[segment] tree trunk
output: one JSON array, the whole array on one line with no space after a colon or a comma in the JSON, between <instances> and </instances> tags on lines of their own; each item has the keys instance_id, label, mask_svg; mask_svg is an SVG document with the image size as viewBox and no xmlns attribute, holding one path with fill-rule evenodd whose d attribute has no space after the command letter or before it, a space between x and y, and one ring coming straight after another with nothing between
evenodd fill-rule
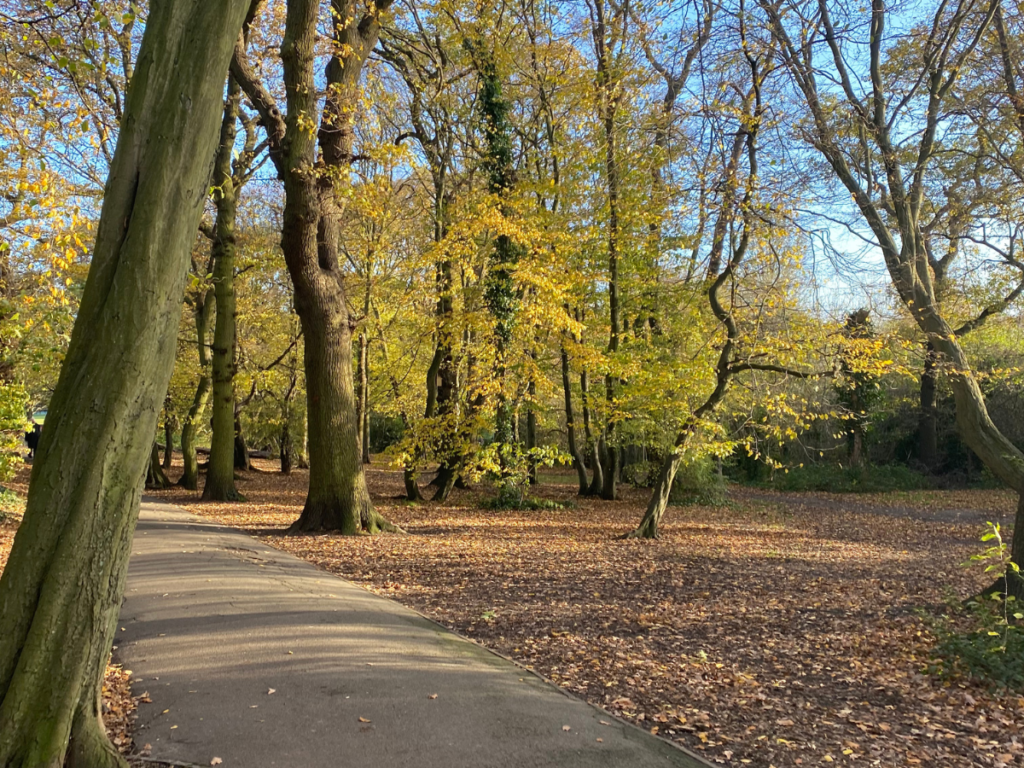
<instances>
[{"instance_id":1,"label":"tree trunk","mask_svg":"<svg viewBox=\"0 0 1024 768\"><path fill-rule=\"evenodd\" d=\"M235 319L236 309L234 288L235 226L237 200L232 170L232 155L235 143L241 93L236 81L232 76L228 81L228 94L224 109L219 145L213 175L214 197L217 211L213 259L213 281L216 303L216 316L213 345L212 364L213 391L211 451L202 498L207 501L236 501L242 499L234 484L235 456L235 395L234 391L235 355Z\"/></svg>"},{"instance_id":2,"label":"tree trunk","mask_svg":"<svg viewBox=\"0 0 1024 768\"><path fill-rule=\"evenodd\" d=\"M295 291L295 305L304 336L309 456L309 488L303 511L291 531L339 530L346 535L396 529L374 510L366 485L361 460L351 361L351 328L338 253L341 215L336 188L348 173L355 133L354 126L361 68L377 40L380 14L391 4L379 0L364 17L353 1L333 3L331 21L336 50L326 67L327 92L319 132L314 136L306 124L317 109L322 86L317 86L315 68L317 30L320 4L314 0L294 0L288 4L281 54L288 107L284 128L287 139L280 147L285 196L281 244ZM320 170L315 173L317 140L321 149Z\"/></svg>"},{"instance_id":3,"label":"tree trunk","mask_svg":"<svg viewBox=\"0 0 1024 768\"><path fill-rule=\"evenodd\" d=\"M920 382L920 417L918 435L918 459L925 468L933 472L938 468L938 435L937 394L938 362L934 345L928 341L926 348L926 355Z\"/></svg>"},{"instance_id":4,"label":"tree trunk","mask_svg":"<svg viewBox=\"0 0 1024 768\"><path fill-rule=\"evenodd\" d=\"M605 142L605 177L608 202L607 243L608 270L609 340L607 349L611 366L615 367L615 358L620 346L621 327L620 286L619 272L620 262L620 174L618 164L616 118L622 94L621 85L614 70L615 40L625 24L623 10L614 6L612 18L605 18L606 11L603 1L594 5L598 17L593 32L597 56L597 79L600 97L599 108ZM614 418L615 400L621 381L610 370L605 377L605 392L607 407L603 435L606 448L603 463L603 483L599 491L602 499L613 500L617 497L617 485L619 470L619 453L615 442L616 424ZM611 41L607 39L606 32L610 32Z\"/></svg>"},{"instance_id":5,"label":"tree trunk","mask_svg":"<svg viewBox=\"0 0 1024 768\"><path fill-rule=\"evenodd\" d=\"M155 441L152 447L150 462L147 471L145 483L145 488L158 490L167 488L172 485L163 470L160 457L159 448Z\"/></svg>"},{"instance_id":6,"label":"tree trunk","mask_svg":"<svg viewBox=\"0 0 1024 768\"><path fill-rule=\"evenodd\" d=\"M591 454L593 468L592 480L586 495L593 496L599 495L604 484L603 469L602 463L603 459L603 438L592 435L589 399L589 385L587 373L584 369L580 374L584 427L587 444Z\"/></svg>"},{"instance_id":7,"label":"tree trunk","mask_svg":"<svg viewBox=\"0 0 1024 768\"><path fill-rule=\"evenodd\" d=\"M571 387L569 356L564 342L560 350L564 405L566 418L568 446L574 467L577 473L579 486L578 494L582 496L587 495L589 489L587 473L583 457L578 446L576 438L575 421Z\"/></svg>"},{"instance_id":8,"label":"tree trunk","mask_svg":"<svg viewBox=\"0 0 1024 768\"><path fill-rule=\"evenodd\" d=\"M1024 572L1024 493L1020 493L1018 500L1018 505L1015 517L1013 536L1010 551L1012 561ZM1010 568L1007 572L1007 585L1006 594L1015 597L1018 606L1024 604L1024 576Z\"/></svg>"},{"instance_id":9,"label":"tree trunk","mask_svg":"<svg viewBox=\"0 0 1024 768\"><path fill-rule=\"evenodd\" d=\"M358 364L359 368L358 391L358 414L362 464L370 464L370 446L368 400L368 338L365 330L359 334L359 355Z\"/></svg>"},{"instance_id":10,"label":"tree trunk","mask_svg":"<svg viewBox=\"0 0 1024 768\"><path fill-rule=\"evenodd\" d=\"M351 367L351 333L339 273L336 280L321 279L316 290L296 292L296 301L302 323L305 342L305 369L307 394L310 476L308 495L301 516L292 527L293 531L337 530L345 534L372 533L393 528L375 511L366 486L361 461Z\"/></svg>"},{"instance_id":11,"label":"tree trunk","mask_svg":"<svg viewBox=\"0 0 1024 768\"><path fill-rule=\"evenodd\" d=\"M245 438L239 411L236 407L236 412L234 417L233 456L234 469L249 472L252 468L251 461L247 442Z\"/></svg>"},{"instance_id":12,"label":"tree trunk","mask_svg":"<svg viewBox=\"0 0 1024 768\"><path fill-rule=\"evenodd\" d=\"M863 427L860 422L855 420L850 427L851 441L850 456L849 460L851 468L860 468L863 463L864 435Z\"/></svg>"},{"instance_id":13,"label":"tree trunk","mask_svg":"<svg viewBox=\"0 0 1024 768\"><path fill-rule=\"evenodd\" d=\"M212 381L206 344L209 314L214 294L212 288L196 299L196 325L200 370L200 374L193 402L183 422L181 432L181 445L183 461L183 473L178 484L185 489L194 491L198 489L198 462L195 441L212 389Z\"/></svg>"},{"instance_id":14,"label":"tree trunk","mask_svg":"<svg viewBox=\"0 0 1024 768\"><path fill-rule=\"evenodd\" d=\"M294 459L294 448L291 433L291 402L297 382L296 374L293 369L291 384L282 401L282 409L281 414L282 424L280 440L280 470L282 474L289 475L293 469Z\"/></svg>"},{"instance_id":15,"label":"tree trunk","mask_svg":"<svg viewBox=\"0 0 1024 768\"><path fill-rule=\"evenodd\" d=\"M528 453L528 462L529 484L534 485L538 484L537 461L532 452L537 446L537 417L534 404L537 389L535 379L531 378L528 387L528 393L530 397L530 401L527 406L527 417L525 446Z\"/></svg>"},{"instance_id":16,"label":"tree trunk","mask_svg":"<svg viewBox=\"0 0 1024 768\"><path fill-rule=\"evenodd\" d=\"M280 470L283 475L290 475L293 468L292 445L289 424L286 419L282 424L280 450Z\"/></svg>"},{"instance_id":17,"label":"tree trunk","mask_svg":"<svg viewBox=\"0 0 1024 768\"><path fill-rule=\"evenodd\" d=\"M0 767L5 768L57 768L62 765L108 768L125 765L103 733L100 706L101 681L117 620L144 475L174 359L188 260L206 194L227 65L249 1L168 0L151 5L106 187L87 281L32 473L26 512L0 583Z\"/></svg>"},{"instance_id":18,"label":"tree trunk","mask_svg":"<svg viewBox=\"0 0 1024 768\"><path fill-rule=\"evenodd\" d=\"M673 484L681 459L681 452L677 450L670 453L664 460L643 518L637 528L627 534L622 538L657 538L659 534L659 526L669 501Z\"/></svg>"},{"instance_id":19,"label":"tree trunk","mask_svg":"<svg viewBox=\"0 0 1024 768\"><path fill-rule=\"evenodd\" d=\"M173 459L173 440L175 429L174 423L175 419L169 415L166 415L164 425L165 447L162 464L162 468L166 470L171 468Z\"/></svg>"}]
</instances>

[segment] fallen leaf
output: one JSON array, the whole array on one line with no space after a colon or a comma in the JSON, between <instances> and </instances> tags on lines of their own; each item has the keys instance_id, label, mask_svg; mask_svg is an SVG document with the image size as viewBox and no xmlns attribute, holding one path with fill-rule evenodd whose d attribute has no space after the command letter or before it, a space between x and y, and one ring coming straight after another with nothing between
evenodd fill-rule
<instances>
[{"instance_id":1,"label":"fallen leaf","mask_svg":"<svg viewBox=\"0 0 1024 768\"><path fill-rule=\"evenodd\" d=\"M213 757L211 760L210 765L219 765L223 762L221 758L219 757Z\"/></svg>"},{"instance_id":2,"label":"fallen leaf","mask_svg":"<svg viewBox=\"0 0 1024 768\"><path fill-rule=\"evenodd\" d=\"M358 722L363 723L368 723L373 722L370 720L362 717L358 717Z\"/></svg>"}]
</instances>

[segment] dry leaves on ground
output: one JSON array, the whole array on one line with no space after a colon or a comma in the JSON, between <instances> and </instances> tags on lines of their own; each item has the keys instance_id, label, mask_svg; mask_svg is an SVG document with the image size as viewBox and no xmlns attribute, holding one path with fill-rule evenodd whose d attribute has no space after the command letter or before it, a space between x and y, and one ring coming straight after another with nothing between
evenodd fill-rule
<instances>
[{"instance_id":1,"label":"dry leaves on ground","mask_svg":"<svg viewBox=\"0 0 1024 768\"><path fill-rule=\"evenodd\" d=\"M881 505L922 509L967 505L1008 524L1014 500L1003 492L967 492L893 499L784 494L771 498L738 490L730 507L670 509L663 537L655 542L615 540L638 521L646 494L627 488L617 503L573 499L573 487L546 482L536 493L572 505L562 510L499 512L482 509L480 492L458 492L449 506L400 503L401 475L373 467L367 474L377 508L411 535L351 538L329 535L282 535L300 511L305 493L305 472L282 478L267 461L260 471L242 474L239 487L249 500L241 504L200 504L197 495L173 489L162 494L168 500L260 536L263 540L405 604L539 672L554 683L645 728L722 763L781 767L817 764L978 766L1024 765L1024 698L964 684L950 685L923 674L933 641L921 609L935 610L951 592L966 597L985 584L985 576L958 565L979 549L979 525L915 519L868 511Z\"/></svg>"}]
</instances>

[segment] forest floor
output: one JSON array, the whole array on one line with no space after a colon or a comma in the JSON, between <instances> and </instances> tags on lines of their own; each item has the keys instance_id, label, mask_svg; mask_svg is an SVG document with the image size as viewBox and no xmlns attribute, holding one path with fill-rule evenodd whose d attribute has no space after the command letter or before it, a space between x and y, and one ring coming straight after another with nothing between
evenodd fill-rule
<instances>
[{"instance_id":1,"label":"forest floor","mask_svg":"<svg viewBox=\"0 0 1024 768\"><path fill-rule=\"evenodd\" d=\"M127 755L133 750L133 744L131 736L138 702L131 694L130 683L131 671L112 663L107 666L103 688L103 704L104 722L108 736L122 754ZM0 575L6 565L13 543L14 537L24 512L24 502L28 488L28 481L31 465L26 465L18 473L14 480L4 485L9 492L0 501ZM150 764L150 768L161 768Z\"/></svg>"},{"instance_id":2,"label":"forest floor","mask_svg":"<svg viewBox=\"0 0 1024 768\"><path fill-rule=\"evenodd\" d=\"M277 475L274 463L257 461L257 471L239 474L238 487L248 501L234 504L201 504L197 494L171 489L154 495L251 534L384 596L390 597L534 670L557 685L663 737L674 740L718 763L781 767L818 764L984 766L1024 765L1024 695L926 674L935 643L934 624L950 602L971 596L990 582L981 568L960 565L979 552L983 521L1011 523L1014 497L1002 491L940 491L848 496L731 489L729 503L720 507L672 507L658 541L622 541L615 538L638 523L647 493L626 487L619 502L576 499L569 475L545 476L534 494L565 506L535 511L494 511L483 508L484 491L456 491L447 505L404 503L400 473L386 469L382 460L367 470L369 485L378 509L410 534L360 538L283 533L302 508L307 474Z\"/></svg>"}]
</instances>

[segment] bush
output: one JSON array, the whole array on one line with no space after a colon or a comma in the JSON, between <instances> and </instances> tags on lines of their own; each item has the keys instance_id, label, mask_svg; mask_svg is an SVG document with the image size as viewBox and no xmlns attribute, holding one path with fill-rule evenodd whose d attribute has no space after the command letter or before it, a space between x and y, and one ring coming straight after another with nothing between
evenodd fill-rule
<instances>
[{"instance_id":1,"label":"bush","mask_svg":"<svg viewBox=\"0 0 1024 768\"><path fill-rule=\"evenodd\" d=\"M928 670L943 678L964 678L1007 689L1024 690L1024 630L1020 625L1007 620L1007 610L1013 608L1014 602L1007 603L997 594L993 598L969 602L966 632L962 622L958 626L947 614L932 626L937 641L934 651L934 659Z\"/></svg>"},{"instance_id":2,"label":"bush","mask_svg":"<svg viewBox=\"0 0 1024 768\"><path fill-rule=\"evenodd\" d=\"M397 416L389 416L370 412L370 449L373 454L383 453L387 448L400 442L404 438L405 429L402 419Z\"/></svg>"},{"instance_id":3,"label":"bush","mask_svg":"<svg viewBox=\"0 0 1024 768\"><path fill-rule=\"evenodd\" d=\"M776 471L771 479L756 484L782 491L808 492L863 493L881 493L895 491L929 490L935 487L934 479L902 465L866 466L858 468L842 467L831 465L808 465L803 467L791 468L788 472Z\"/></svg>"},{"instance_id":4,"label":"bush","mask_svg":"<svg viewBox=\"0 0 1024 768\"><path fill-rule=\"evenodd\" d=\"M722 506L726 500L726 480L718 473L714 456L704 456L681 464L677 472L670 495L670 502L676 505Z\"/></svg>"},{"instance_id":5,"label":"bush","mask_svg":"<svg viewBox=\"0 0 1024 768\"><path fill-rule=\"evenodd\" d=\"M638 461L626 465L622 468L621 475L624 482L636 488L648 488L652 487L658 477L661 466L660 462L650 461Z\"/></svg>"}]
</instances>

